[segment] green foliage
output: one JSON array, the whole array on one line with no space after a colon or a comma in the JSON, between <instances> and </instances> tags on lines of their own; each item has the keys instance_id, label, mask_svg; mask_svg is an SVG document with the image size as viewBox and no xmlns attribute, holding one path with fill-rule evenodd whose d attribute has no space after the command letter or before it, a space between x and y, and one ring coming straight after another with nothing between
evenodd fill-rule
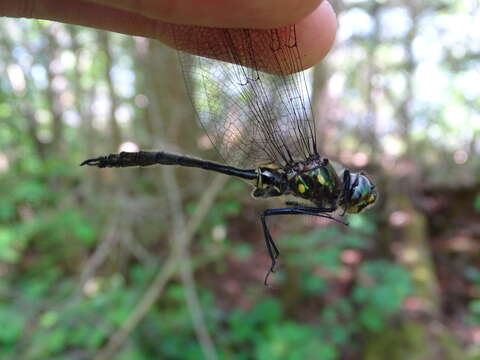
<instances>
[{"instance_id":1,"label":"green foliage","mask_svg":"<svg viewBox=\"0 0 480 360\"><path fill-rule=\"evenodd\" d=\"M261 300L254 306L247 310L236 309L229 313L224 312L217 317L211 312L215 309L211 296L202 296L202 302L212 331L216 336L220 351L220 359L294 359L315 358L320 355L322 359L336 359L336 349L334 345L322 340L321 330L309 325L302 325L288 320L278 299L268 298ZM166 314L153 314L144 323L139 331L143 334L143 347L154 351L165 359L195 359L199 357L200 350L195 343L194 336L191 326L190 314L184 304L181 287L172 286L167 293L162 303L169 303L171 311ZM159 343L158 338L163 339Z\"/></svg>"},{"instance_id":2,"label":"green foliage","mask_svg":"<svg viewBox=\"0 0 480 360\"><path fill-rule=\"evenodd\" d=\"M480 325L480 299L474 299L469 302L468 307L469 314L468 315L468 320L471 324ZM475 288L480 288L480 270L475 267L468 267L465 271L465 277L472 283Z\"/></svg>"},{"instance_id":3,"label":"green foliage","mask_svg":"<svg viewBox=\"0 0 480 360\"><path fill-rule=\"evenodd\" d=\"M476 299L470 302L468 308L470 312L470 321L475 324L478 325L480 324L480 300Z\"/></svg>"},{"instance_id":4,"label":"green foliage","mask_svg":"<svg viewBox=\"0 0 480 360\"><path fill-rule=\"evenodd\" d=\"M46 22L4 20L0 25L6 36L2 37L0 67L5 75L0 78L0 319L0 359L91 359L128 318L169 252L171 210L166 205L157 170L89 171L76 166L81 158L114 149L124 140L137 141L144 149L160 143L156 136L175 133L196 137L191 125L193 115L177 129L168 121L177 122L173 108L188 108L174 103L177 90L161 77L171 72L163 63L156 72L149 62L151 44L116 35L101 36L96 31ZM212 335L221 359L338 359L360 350L364 338L386 337L390 317L398 311L412 287L407 270L390 261L378 259L385 255L376 242L385 230L377 228L377 218L387 227L388 201L379 213L348 217L349 227L324 227L306 234L301 230L291 231L290 237L273 234L282 252L278 270L271 278L278 290L264 289L260 273L268 265L257 219L258 209L243 207L239 197L251 191L244 183L232 181L224 188L193 240L191 248L194 273L207 328ZM343 56L340 46L330 73L335 75L332 87L341 97L329 92L337 114L346 114L334 122L327 148L334 155L369 155L371 168L388 163L385 173L374 174L383 180L402 175L408 187L410 172L428 185L434 182L450 186L478 176L478 156L469 152L466 164L453 164L457 149L473 148L478 131L478 97L470 83L476 62L460 60L461 53L471 59L467 45L476 42L453 40L455 51L426 37L436 32L415 32L420 44L435 43L446 57L442 72L432 59L409 59L400 34L382 44L373 44L387 33L383 31L371 31L375 39L360 33L344 42L357 56ZM115 360L201 359L202 352L185 299L187 293L176 275L166 285L162 294L132 333ZM195 187L184 187L185 199L194 199L187 205L187 216L196 213L198 195L208 184L199 182ZM472 298L468 304L470 324L480 325L480 301ZM101 110L107 102L118 120L119 140ZM464 275L477 291L480 286L480 272L472 265ZM389 333L381 358L395 345L403 355L403 345L389 340L398 338L398 332ZM418 82L437 93L420 101L414 89ZM416 328L406 329L420 349L429 338L418 336ZM433 79L450 84L442 97L430 84ZM446 81L445 74L450 65L465 81ZM365 4L349 8L365 17L373 17ZM145 107L167 97L172 106ZM425 5L420 20L437 15ZM386 17L391 9L386 2L376 13ZM98 256L103 245L113 239L105 257ZM168 96L157 95L151 88L168 88ZM480 213L480 193L473 201L475 210ZM223 111L228 104L213 104L213 111ZM380 113L383 126L370 126ZM91 270L93 274L83 283L83 275ZM360 64L368 53L368 67ZM394 147L406 158L395 157ZM451 22L432 20L431 25ZM414 71L419 78L410 84ZM417 157L408 158L407 149Z\"/></svg>"},{"instance_id":5,"label":"green foliage","mask_svg":"<svg viewBox=\"0 0 480 360\"><path fill-rule=\"evenodd\" d=\"M408 274L405 269L397 265L389 263L383 260L369 262L362 265L359 270L359 282L355 287L352 294L353 301L362 308L359 314L359 320L362 326L371 331L377 331L382 330L385 326L385 321L389 315L398 310L404 298L411 293L412 289L411 281Z\"/></svg>"},{"instance_id":6,"label":"green foliage","mask_svg":"<svg viewBox=\"0 0 480 360\"><path fill-rule=\"evenodd\" d=\"M370 228L374 226L371 221L365 221L365 227L361 228L357 231L350 231L346 233L341 232L338 227L327 227L310 233L305 235L294 235L280 240L283 251L289 251L288 259L286 259L289 271L298 271L302 273L301 281L302 289L308 293L316 294L329 292L326 279L321 276L316 276L311 272L315 269L319 269L321 272L332 273L339 271L342 267L341 255L344 250L353 249L357 255L370 246L366 236L371 230Z\"/></svg>"},{"instance_id":7,"label":"green foliage","mask_svg":"<svg viewBox=\"0 0 480 360\"><path fill-rule=\"evenodd\" d=\"M474 202L474 207L476 211L480 213L480 193L476 195Z\"/></svg>"},{"instance_id":8,"label":"green foliage","mask_svg":"<svg viewBox=\"0 0 480 360\"><path fill-rule=\"evenodd\" d=\"M385 328L391 315L397 312L406 296L412 292L412 284L408 272L400 266L385 260L369 260L362 262L356 273L356 277L351 279L352 286L349 294L332 294L336 281L336 274L347 270L348 266L342 262L342 254L346 249L359 256L370 247L368 235L375 232L375 225L370 218L362 217L347 233L341 232L339 227L328 227L303 235L294 235L280 240L283 256L288 253L284 261L283 275L293 276L300 281L301 294L308 295L313 299L318 298L337 296L336 301L318 306L318 316L313 327L280 321L271 324L272 330L267 331L268 339L262 339L262 345L256 352L256 357L285 358L312 358L313 354L322 354L322 359L335 359L345 345L351 346L354 338L366 334L378 332ZM303 343L303 347L296 345L297 340ZM254 333L251 328L244 333ZM284 276L280 280L288 281ZM263 318L264 323L269 318ZM315 269L321 274L317 275Z\"/></svg>"},{"instance_id":9,"label":"green foliage","mask_svg":"<svg viewBox=\"0 0 480 360\"><path fill-rule=\"evenodd\" d=\"M263 360L272 359L290 359L294 360L309 359L322 359L329 360L337 358L337 351L335 347L327 342L322 341L321 333L307 326L289 322L283 322L268 329L265 339L259 345L255 353L254 358Z\"/></svg>"},{"instance_id":10,"label":"green foliage","mask_svg":"<svg viewBox=\"0 0 480 360\"><path fill-rule=\"evenodd\" d=\"M83 245L91 245L95 242L97 234L95 229L82 210L71 205L64 205L63 200L69 196L63 191L56 188L53 180L58 173L62 174L64 181L68 181L67 172L63 170L66 166L57 164L57 170L50 173L50 167L44 168L37 166L33 160L29 159L19 165L33 164L32 168L21 177L16 173L12 173L1 186L0 190L6 194L0 207L0 260L12 263L16 262L20 259L27 246L36 246L39 251L48 251L55 247L63 247L73 252ZM48 176L53 177L51 184L45 181ZM41 240L48 238L48 242ZM72 243L68 244L67 239Z\"/></svg>"},{"instance_id":11,"label":"green foliage","mask_svg":"<svg viewBox=\"0 0 480 360\"><path fill-rule=\"evenodd\" d=\"M2 350L6 350L7 354L11 352L15 347L16 343L20 337L25 325L26 319L24 314L13 311L11 307L6 304L0 304L0 321L5 325L0 327L0 347Z\"/></svg>"},{"instance_id":12,"label":"green foliage","mask_svg":"<svg viewBox=\"0 0 480 360\"><path fill-rule=\"evenodd\" d=\"M387 328L382 332L382 336L371 337L371 340L362 355L362 359L369 360L383 360L387 358L391 360L418 359L436 359L440 353L442 360L465 360L471 358L466 356L466 352L450 331L446 328L437 329L433 332L430 326L424 324L416 319L399 319L394 326ZM436 347L424 345L431 343L433 337L436 339Z\"/></svg>"},{"instance_id":13,"label":"green foliage","mask_svg":"<svg viewBox=\"0 0 480 360\"><path fill-rule=\"evenodd\" d=\"M19 340L27 334L29 334L25 349L19 349L26 359L38 359L53 358L65 353L68 349L75 348L80 349L87 354L97 349L101 346L112 331L123 323L137 301L139 293L138 283L133 287L127 287L120 276L114 276L109 279L94 279L89 286L94 286L96 290L86 297L76 297L69 300L65 299L55 291L55 287L36 292L36 296L31 298L31 294L24 297L22 301L27 313L19 312L18 305L5 303L0 308L0 322L10 325L0 328L0 342L2 349L14 349ZM42 293L44 298L47 294L55 297L43 300L45 304L49 304L48 308L40 307L35 303L42 298ZM35 323L34 328L25 329L27 314ZM152 269L144 268L144 281L149 280ZM3 352L4 357L10 352Z\"/></svg>"},{"instance_id":14,"label":"green foliage","mask_svg":"<svg viewBox=\"0 0 480 360\"><path fill-rule=\"evenodd\" d=\"M351 293L345 294L334 302L318 303L317 314L307 323L296 321L289 314L292 309L286 309L280 299L265 292L249 308L220 309L211 290L199 288L201 302L209 329L214 336L222 359L303 359L308 358L337 359L346 345L351 347L355 338L367 332L379 331L392 313L399 309L400 303L409 290L408 277L403 269L386 261L366 261L361 265ZM70 349L79 349L88 357L94 354L105 342L112 332L124 322L136 304L143 289L151 280L156 269L143 266L132 266L128 274L129 283L124 275L112 273L108 276L91 279L85 288L90 289L87 296L66 299L65 295L74 292L74 283L57 267L51 267L52 261L36 264L42 274L21 280L22 303L29 311L18 316L18 304L5 302L0 309L0 321L11 324L0 331L3 358L14 359L19 350L16 345L22 340L26 350L21 352L25 359L60 358ZM155 357L165 359L198 359L201 353L192 324L191 313L186 305L184 287L172 282L166 289L159 302L149 313L132 335L131 341L119 355L120 359L148 359ZM372 225L366 220L363 227L344 233L332 226L303 235L295 235L281 240L282 250L286 250L284 272L302 274L301 293L314 301L331 294L336 282L328 276L314 274L315 267L325 269L334 274L342 269L341 253L345 250L366 251L369 247L367 233ZM204 236L209 237L209 230L231 212L213 211L204 224ZM217 209L236 209L238 205L230 200L218 201ZM55 250L60 257L66 249L52 247L51 259L58 259ZM24 332L27 320L34 321L34 328ZM48 223L52 233L60 226ZM77 218L67 212L65 219ZM83 242L81 246L88 246L89 242Z\"/></svg>"},{"instance_id":15,"label":"green foliage","mask_svg":"<svg viewBox=\"0 0 480 360\"><path fill-rule=\"evenodd\" d=\"M237 181L229 181L219 196L220 201L216 202L209 211L208 218L209 222L208 224L218 225L219 224L225 224L227 217L237 215L241 212L240 202L232 198L232 194L234 196L240 192L248 189L245 185ZM196 210L198 204L192 203L187 206L187 210L189 214L193 214Z\"/></svg>"}]
</instances>

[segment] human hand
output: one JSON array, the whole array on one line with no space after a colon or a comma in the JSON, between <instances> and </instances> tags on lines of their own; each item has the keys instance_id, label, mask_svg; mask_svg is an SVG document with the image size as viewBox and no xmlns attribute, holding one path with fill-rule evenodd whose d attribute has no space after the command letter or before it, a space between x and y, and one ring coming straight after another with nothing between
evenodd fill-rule
<instances>
[{"instance_id":1,"label":"human hand","mask_svg":"<svg viewBox=\"0 0 480 360\"><path fill-rule=\"evenodd\" d=\"M21 17L44 19L85 26L127 34L147 37L157 39L172 47L175 47L172 28L186 25L219 28L238 28L269 29L295 23L298 43L302 54L302 64L304 68L312 67L327 54L334 41L336 29L336 17L328 1L316 0L179 0L73 0L68 1L48 0L17 0L0 2L0 16Z\"/></svg>"}]
</instances>

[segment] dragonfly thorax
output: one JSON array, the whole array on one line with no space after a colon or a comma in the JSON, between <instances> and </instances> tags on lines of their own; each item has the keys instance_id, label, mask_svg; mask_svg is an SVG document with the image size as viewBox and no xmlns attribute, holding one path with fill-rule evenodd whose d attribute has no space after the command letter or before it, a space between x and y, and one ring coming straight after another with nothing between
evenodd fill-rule
<instances>
[{"instance_id":1,"label":"dragonfly thorax","mask_svg":"<svg viewBox=\"0 0 480 360\"><path fill-rule=\"evenodd\" d=\"M319 161L315 160L301 164L303 167L302 171L296 171L289 174L289 189L294 196L310 201L317 207L328 208L336 208L338 199L341 192L341 184L336 172L330 162L326 158Z\"/></svg>"},{"instance_id":2,"label":"dragonfly thorax","mask_svg":"<svg viewBox=\"0 0 480 360\"><path fill-rule=\"evenodd\" d=\"M274 167L275 166L261 167L257 169L258 176L252 196L257 197L270 197L286 195L292 195L312 203L313 206L325 208L336 208L341 191L341 183L334 168L327 159L322 159L315 158L300 162L293 163L284 168Z\"/></svg>"}]
</instances>

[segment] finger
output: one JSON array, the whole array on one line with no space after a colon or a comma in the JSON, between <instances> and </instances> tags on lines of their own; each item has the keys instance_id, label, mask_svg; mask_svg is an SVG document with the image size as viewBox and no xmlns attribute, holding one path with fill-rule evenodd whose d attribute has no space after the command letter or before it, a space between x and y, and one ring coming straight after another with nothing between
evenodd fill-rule
<instances>
[{"instance_id":1,"label":"finger","mask_svg":"<svg viewBox=\"0 0 480 360\"><path fill-rule=\"evenodd\" d=\"M54 0L20 0L13 2L0 2L0 16L8 16L38 18L85 26L132 35L143 36L160 40L170 46L175 47L172 28L179 25L173 25L123 10L108 7L85 1L71 1L67 2ZM328 1L323 1L319 7L306 17L297 23L297 38L302 55L302 61L304 68L311 67L323 58L329 50L334 41L336 30L336 20L335 15ZM219 29L206 29L213 32Z\"/></svg>"},{"instance_id":2,"label":"finger","mask_svg":"<svg viewBox=\"0 0 480 360\"><path fill-rule=\"evenodd\" d=\"M335 39L337 25L335 15L332 8L328 2L324 1L321 5L310 14L296 24L296 39L301 58L301 64L302 68L297 68L296 71L306 69L313 66L323 59L331 48ZM198 55L228 61L233 61L229 54L216 46L217 44L208 41L210 39L220 39L223 37L216 32L223 32L225 29L191 27L183 25L161 23L157 29L157 37L169 46ZM255 47L255 39L268 39L269 35L263 36L260 34L270 30L255 29L251 31L256 53L262 60L261 69L268 72L277 73L282 73L285 69L281 70L273 57L276 57L265 43L260 43ZM181 41L174 41L173 34L179 35ZM242 31L238 29L230 32ZM222 54L228 56L223 59ZM223 46L220 42L217 46ZM201 40L200 37L199 32L201 32Z\"/></svg>"},{"instance_id":3,"label":"finger","mask_svg":"<svg viewBox=\"0 0 480 360\"><path fill-rule=\"evenodd\" d=\"M0 2L0 16L21 17L51 20L70 24L79 25L131 35L136 35L150 37L155 34L158 21L146 17L138 14L101 5L82 0L63 1L51 0L20 0L18 1L8 1Z\"/></svg>"},{"instance_id":4,"label":"finger","mask_svg":"<svg viewBox=\"0 0 480 360\"><path fill-rule=\"evenodd\" d=\"M323 0L238 0L118 0L89 0L89 1L109 7L125 10L158 20L170 23L196 25L210 27L239 28L263 28L268 29L295 23L317 8Z\"/></svg>"},{"instance_id":5,"label":"finger","mask_svg":"<svg viewBox=\"0 0 480 360\"><path fill-rule=\"evenodd\" d=\"M302 63L304 70L315 65L325 57L333 46L335 40L337 28L337 22L335 13L332 7L328 1L324 1L318 8L296 24L296 29L298 44L300 50L302 54Z\"/></svg>"}]
</instances>

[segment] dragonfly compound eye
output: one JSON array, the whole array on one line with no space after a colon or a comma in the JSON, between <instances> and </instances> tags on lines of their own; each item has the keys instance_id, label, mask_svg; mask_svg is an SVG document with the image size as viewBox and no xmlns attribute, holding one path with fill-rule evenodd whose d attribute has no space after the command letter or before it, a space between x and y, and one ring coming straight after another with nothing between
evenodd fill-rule
<instances>
[{"instance_id":1,"label":"dragonfly compound eye","mask_svg":"<svg viewBox=\"0 0 480 360\"><path fill-rule=\"evenodd\" d=\"M378 195L377 191L375 190L375 186L365 175L361 174L352 174L352 177L356 177L356 181L352 182L351 195L350 199L346 202L347 206L346 211L348 213L359 213L366 209L370 207L376 202Z\"/></svg>"}]
</instances>

